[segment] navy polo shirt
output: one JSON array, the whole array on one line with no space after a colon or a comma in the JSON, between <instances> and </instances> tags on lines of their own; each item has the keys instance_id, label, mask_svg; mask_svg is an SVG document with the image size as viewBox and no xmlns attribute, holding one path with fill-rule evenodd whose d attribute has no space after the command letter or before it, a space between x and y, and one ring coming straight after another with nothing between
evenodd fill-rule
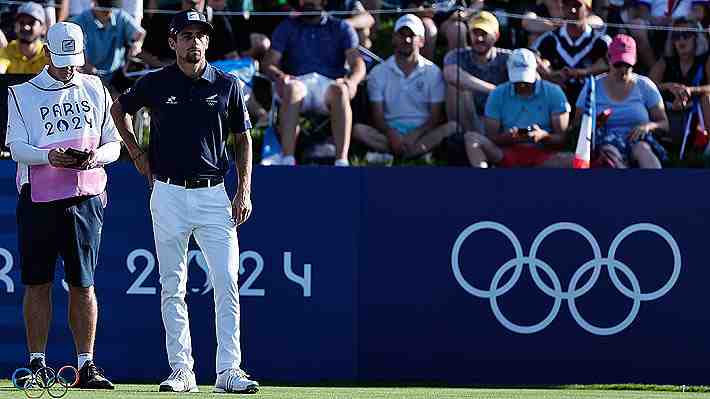
<instances>
[{"instance_id":1,"label":"navy polo shirt","mask_svg":"<svg viewBox=\"0 0 710 399\"><path fill-rule=\"evenodd\" d=\"M342 78L348 73L345 67L346 59L345 51L358 47L358 38L354 29L345 21L324 15L318 24L309 24L304 22L299 18L288 18L281 22L272 35L272 49L282 54L281 66L284 72L294 76L299 76L314 72L332 79Z\"/></svg>"},{"instance_id":2,"label":"navy polo shirt","mask_svg":"<svg viewBox=\"0 0 710 399\"><path fill-rule=\"evenodd\" d=\"M236 78L222 72L208 64L200 78L192 79L185 75L175 63L158 71L149 74L139 79L129 91L118 98L125 113L133 114L143 107L148 107L151 115L149 158L152 172L157 175L177 179L205 177L223 177L228 170L228 159L226 143L230 131L236 134L248 134L251 125L241 90Z\"/></svg>"}]
</instances>

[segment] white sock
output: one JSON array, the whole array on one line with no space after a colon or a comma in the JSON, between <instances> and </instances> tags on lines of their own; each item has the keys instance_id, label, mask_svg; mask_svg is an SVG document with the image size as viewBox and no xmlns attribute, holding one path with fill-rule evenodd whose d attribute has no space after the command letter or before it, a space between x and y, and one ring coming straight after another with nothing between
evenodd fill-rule
<instances>
[{"instance_id":1,"label":"white sock","mask_svg":"<svg viewBox=\"0 0 710 399\"><path fill-rule=\"evenodd\" d=\"M336 159L334 163L335 166L349 166L349 160L347 159Z\"/></svg>"},{"instance_id":2,"label":"white sock","mask_svg":"<svg viewBox=\"0 0 710 399\"><path fill-rule=\"evenodd\" d=\"M93 354L91 353L82 353L78 354L78 368L81 369L85 362L88 361L92 361L93 359Z\"/></svg>"},{"instance_id":3,"label":"white sock","mask_svg":"<svg viewBox=\"0 0 710 399\"><path fill-rule=\"evenodd\" d=\"M42 363L45 363L45 353L40 352L38 353L30 353L30 363L35 359L39 358L40 360L41 358Z\"/></svg>"},{"instance_id":4,"label":"white sock","mask_svg":"<svg viewBox=\"0 0 710 399\"><path fill-rule=\"evenodd\" d=\"M295 158L293 155L282 155L281 161L281 165L290 166L294 166L296 165Z\"/></svg>"}]
</instances>

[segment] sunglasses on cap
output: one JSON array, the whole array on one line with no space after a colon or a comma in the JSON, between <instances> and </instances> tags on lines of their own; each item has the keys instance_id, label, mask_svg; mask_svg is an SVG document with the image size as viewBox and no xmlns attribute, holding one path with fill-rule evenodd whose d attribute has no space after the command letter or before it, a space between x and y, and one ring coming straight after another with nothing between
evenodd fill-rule
<instances>
[{"instance_id":1,"label":"sunglasses on cap","mask_svg":"<svg viewBox=\"0 0 710 399\"><path fill-rule=\"evenodd\" d=\"M676 31L671 34L671 39L674 40L686 40L694 36L695 34L694 32L686 31Z\"/></svg>"}]
</instances>

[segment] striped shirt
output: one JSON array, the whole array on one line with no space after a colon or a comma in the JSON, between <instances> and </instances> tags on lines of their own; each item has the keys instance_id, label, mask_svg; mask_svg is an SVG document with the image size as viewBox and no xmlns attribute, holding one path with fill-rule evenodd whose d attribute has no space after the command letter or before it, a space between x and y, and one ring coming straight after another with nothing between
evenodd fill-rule
<instances>
[{"instance_id":1,"label":"striped shirt","mask_svg":"<svg viewBox=\"0 0 710 399\"><path fill-rule=\"evenodd\" d=\"M550 62L552 70L556 71L565 67L574 68L588 68L601 59L606 59L608 46L611 41L610 37L603 33L594 31L588 24L582 35L575 39L571 38L565 25L553 31L547 32L539 37L532 45L533 49L537 50L542 58ZM572 103L576 100L584 84L584 79L569 80L563 89Z\"/></svg>"}]
</instances>

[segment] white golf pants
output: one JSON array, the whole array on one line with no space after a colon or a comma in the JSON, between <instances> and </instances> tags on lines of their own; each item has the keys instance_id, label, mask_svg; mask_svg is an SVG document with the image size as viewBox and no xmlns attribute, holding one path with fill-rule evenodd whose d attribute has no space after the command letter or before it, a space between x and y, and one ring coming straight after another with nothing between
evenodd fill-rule
<instances>
[{"instance_id":1,"label":"white golf pants","mask_svg":"<svg viewBox=\"0 0 710 399\"><path fill-rule=\"evenodd\" d=\"M230 368L239 368L241 360L239 320L240 316L238 284L239 253L236 229L231 219L231 203L223 184L205 188L191 189L155 181L150 202L161 287L161 312L166 334L166 344L168 359L172 369L182 368L193 369L193 359L187 306L185 299L187 288L187 252L190 235L194 234L195 239L202 251L209 269L209 276L214 291L217 345L216 368L217 373Z\"/></svg>"}]
</instances>

